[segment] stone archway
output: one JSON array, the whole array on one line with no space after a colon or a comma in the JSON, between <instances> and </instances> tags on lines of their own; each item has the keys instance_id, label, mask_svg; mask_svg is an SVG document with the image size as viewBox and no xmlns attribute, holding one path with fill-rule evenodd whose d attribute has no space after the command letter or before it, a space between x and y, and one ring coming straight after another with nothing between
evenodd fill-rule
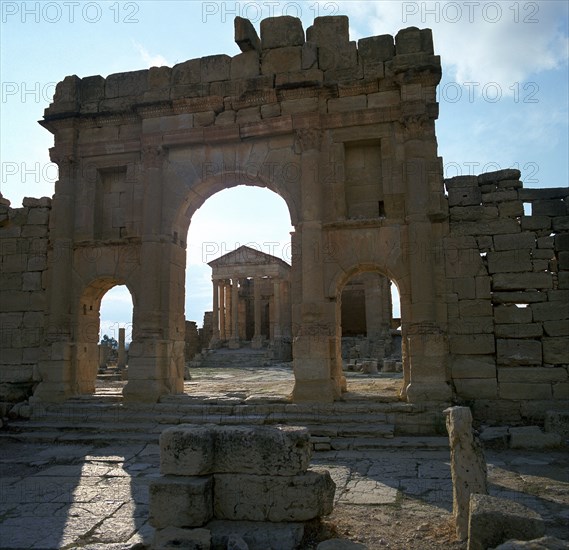
<instances>
[{"instance_id":1,"label":"stone archway","mask_svg":"<svg viewBox=\"0 0 569 550\"><path fill-rule=\"evenodd\" d=\"M342 300L344 290L349 282L362 275L378 275L378 281L369 281L365 291L369 291L370 282L379 289L380 280L384 279L397 286L400 297L401 321L401 356L403 372L403 378L400 396L404 398L410 381L410 363L407 348L408 319L410 311L410 294L408 290L385 272L385 268L378 265L368 264L363 264L358 266L354 266L341 274L336 281L337 286L335 299L336 307L335 321L336 345L336 363L339 375L343 362L341 344L343 335L342 328ZM391 296L389 296L388 304L382 303L383 300L374 300L373 306L381 308L389 307L389 313L379 311L378 315L387 326L391 327ZM376 332L375 337L382 337L379 333L383 327L376 326L371 328ZM344 390L348 390L344 375L342 382ZM382 358L383 350L378 354ZM366 312L369 319L370 314Z\"/></svg>"},{"instance_id":2,"label":"stone archway","mask_svg":"<svg viewBox=\"0 0 569 550\"><path fill-rule=\"evenodd\" d=\"M156 402L163 395L183 392L185 241L192 214L214 192L243 183L268 187L286 200L293 225L291 281L295 401L331 401L341 396L342 382L336 355L336 291L343 272L366 265L380 266L405 288L410 306L407 342L410 362L407 398L414 401L447 399L451 395L446 379L446 337L445 278L436 255L448 230L447 212L434 128L438 112L435 89L441 77L440 59L434 55L430 30L404 29L395 38L385 35L350 42L347 17L319 17L305 33L299 18L279 17L262 20L260 40L250 21L235 18L236 41L243 53L235 56L215 55L166 67L100 77L68 77L60 83L42 124L56 136L51 158L60 168L51 214L50 247L57 260L49 263L48 325L59 330L46 336L46 359L38 365L42 380L35 393L36 399L61 400L77 392L67 375L76 341L72 326L80 294L88 282L105 275L128 281L136 298L135 335L130 350L129 381L124 391L125 399ZM97 261L81 262L87 249Z\"/></svg>"},{"instance_id":3,"label":"stone archway","mask_svg":"<svg viewBox=\"0 0 569 550\"><path fill-rule=\"evenodd\" d=\"M99 365L99 353L98 346L99 342L100 314L101 304L105 294L114 287L121 285L126 286L124 281L109 277L100 277L89 284L84 290L80 297L78 306L75 310L75 317L73 335L74 342L71 377L74 382L75 391L79 394L95 394L95 381ZM136 310L136 303L133 293L129 289L133 302L133 318Z\"/></svg>"}]
</instances>

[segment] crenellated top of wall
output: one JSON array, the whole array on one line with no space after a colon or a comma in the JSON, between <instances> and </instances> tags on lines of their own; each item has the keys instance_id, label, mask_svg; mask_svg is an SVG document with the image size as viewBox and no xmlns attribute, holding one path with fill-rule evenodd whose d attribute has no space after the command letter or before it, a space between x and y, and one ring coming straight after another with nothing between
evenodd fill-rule
<instances>
[{"instance_id":1,"label":"crenellated top of wall","mask_svg":"<svg viewBox=\"0 0 569 550\"><path fill-rule=\"evenodd\" d=\"M171 67L154 67L144 70L109 75L106 79L101 76L79 77L70 75L57 85L53 102L45 112L45 121L74 116L135 112L159 105L172 108L177 112L198 112L214 110L217 114L227 109L237 111L249 107L274 103L289 98L310 97L323 94L332 99L355 95L379 93L417 80L434 89L441 77L440 57L433 55L432 30L412 27L399 31L396 36L386 35L363 38L356 42L349 39L348 20L347 16L318 17L305 33L299 18L284 16L261 20L260 39L250 21L239 17L235 18L235 41L243 52L235 56L215 55L190 60ZM434 119L438 115L435 96L425 98L408 93L402 100L409 114L421 114L421 110ZM361 105L346 105L347 109L381 106L382 98L376 97Z\"/></svg>"}]
</instances>

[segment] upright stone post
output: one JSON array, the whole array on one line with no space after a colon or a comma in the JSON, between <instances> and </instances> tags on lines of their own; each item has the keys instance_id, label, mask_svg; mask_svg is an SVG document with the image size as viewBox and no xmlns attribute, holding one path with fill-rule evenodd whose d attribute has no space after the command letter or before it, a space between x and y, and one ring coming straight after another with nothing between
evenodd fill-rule
<instances>
[{"instance_id":1,"label":"upright stone post","mask_svg":"<svg viewBox=\"0 0 569 550\"><path fill-rule=\"evenodd\" d=\"M238 303L239 299L238 292L238 285L239 281L238 278L233 278L231 282L231 338L229 344L230 349L239 349L239 326L238 321L239 317L238 313L239 313Z\"/></svg>"},{"instance_id":2,"label":"upright stone post","mask_svg":"<svg viewBox=\"0 0 569 550\"><path fill-rule=\"evenodd\" d=\"M254 335L252 343L252 349L259 349L262 347L263 339L261 332L261 299L260 288L261 280L259 277L255 277L253 282L254 304Z\"/></svg>"},{"instance_id":3,"label":"upright stone post","mask_svg":"<svg viewBox=\"0 0 569 550\"><path fill-rule=\"evenodd\" d=\"M219 326L219 285L217 280L212 280L213 288L213 295L212 328L212 337L209 346L210 348L214 348L218 346L220 333Z\"/></svg>"},{"instance_id":4,"label":"upright stone post","mask_svg":"<svg viewBox=\"0 0 569 550\"><path fill-rule=\"evenodd\" d=\"M453 483L453 513L457 537L461 540L467 539L468 533L470 495L474 493L487 494L487 475L486 464L482 449L478 441L473 437L472 426L472 416L469 407L449 407L444 411L445 415L451 453L451 471Z\"/></svg>"},{"instance_id":5,"label":"upright stone post","mask_svg":"<svg viewBox=\"0 0 569 550\"><path fill-rule=\"evenodd\" d=\"M125 328L119 328L118 352L117 363L117 369L123 371L126 367L126 358L125 335Z\"/></svg>"},{"instance_id":6,"label":"upright stone post","mask_svg":"<svg viewBox=\"0 0 569 550\"><path fill-rule=\"evenodd\" d=\"M220 291L219 304L220 326L220 340L225 342L226 338L226 316L227 312L226 307L226 298L227 294L226 289L226 285L225 281L222 281L219 287Z\"/></svg>"}]
</instances>

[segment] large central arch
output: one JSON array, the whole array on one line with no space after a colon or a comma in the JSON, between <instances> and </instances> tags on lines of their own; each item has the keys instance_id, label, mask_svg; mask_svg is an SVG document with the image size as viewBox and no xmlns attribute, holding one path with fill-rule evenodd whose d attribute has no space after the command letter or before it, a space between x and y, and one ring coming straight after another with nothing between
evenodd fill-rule
<instances>
[{"instance_id":1,"label":"large central arch","mask_svg":"<svg viewBox=\"0 0 569 550\"><path fill-rule=\"evenodd\" d=\"M435 90L441 75L439 58L433 55L431 31L408 28L395 37L377 36L350 43L347 17L318 17L305 34L299 19L281 16L261 22L261 40L250 22L236 18L236 41L243 52L233 57L220 55L191 60L178 65L103 77L68 77L60 83L42 124L56 136L51 156L60 169L51 216L50 246L57 259L49 266L48 325L59 330L46 332L46 360L40 364L41 381L34 396L39 399L64 399L77 391L68 378L70 352L78 342L72 328L80 297L90 281L113 274L128 283L136 299L135 332L129 352L129 379L124 391L126 399L156 401L163 395L183 392L185 240L193 213L215 192L241 184L268 187L286 201L292 222L292 312L295 401L331 401L341 397L343 382L337 355L336 319L337 288L350 272L377 268L398 282L405 298L409 363L406 397L410 400L447 400L451 394L446 372L446 319L444 274L436 253L448 231L441 167L433 125L438 113ZM80 253L86 250L97 252L99 261L81 264Z\"/></svg>"}]
</instances>

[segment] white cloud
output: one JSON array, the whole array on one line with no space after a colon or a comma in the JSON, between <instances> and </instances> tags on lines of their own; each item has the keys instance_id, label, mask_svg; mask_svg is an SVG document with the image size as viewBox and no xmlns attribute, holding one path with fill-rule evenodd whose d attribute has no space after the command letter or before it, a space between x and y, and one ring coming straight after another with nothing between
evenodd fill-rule
<instances>
[{"instance_id":1,"label":"white cloud","mask_svg":"<svg viewBox=\"0 0 569 550\"><path fill-rule=\"evenodd\" d=\"M539 72L564 67L567 63L567 50L569 42L567 31L568 3L555 1L502 3L485 1L471 2L442 1L414 2L350 2L341 2L342 11L351 14L352 39L370 34L396 34L400 29L411 26L433 29L435 53L440 55L445 73L460 82L498 83L506 96L515 92L510 87L517 82L523 82Z\"/></svg>"},{"instance_id":2,"label":"white cloud","mask_svg":"<svg viewBox=\"0 0 569 550\"><path fill-rule=\"evenodd\" d=\"M135 40L132 40L133 46L137 50L143 61L148 67L159 66L170 66L166 58L159 54L150 54L146 48Z\"/></svg>"}]
</instances>

